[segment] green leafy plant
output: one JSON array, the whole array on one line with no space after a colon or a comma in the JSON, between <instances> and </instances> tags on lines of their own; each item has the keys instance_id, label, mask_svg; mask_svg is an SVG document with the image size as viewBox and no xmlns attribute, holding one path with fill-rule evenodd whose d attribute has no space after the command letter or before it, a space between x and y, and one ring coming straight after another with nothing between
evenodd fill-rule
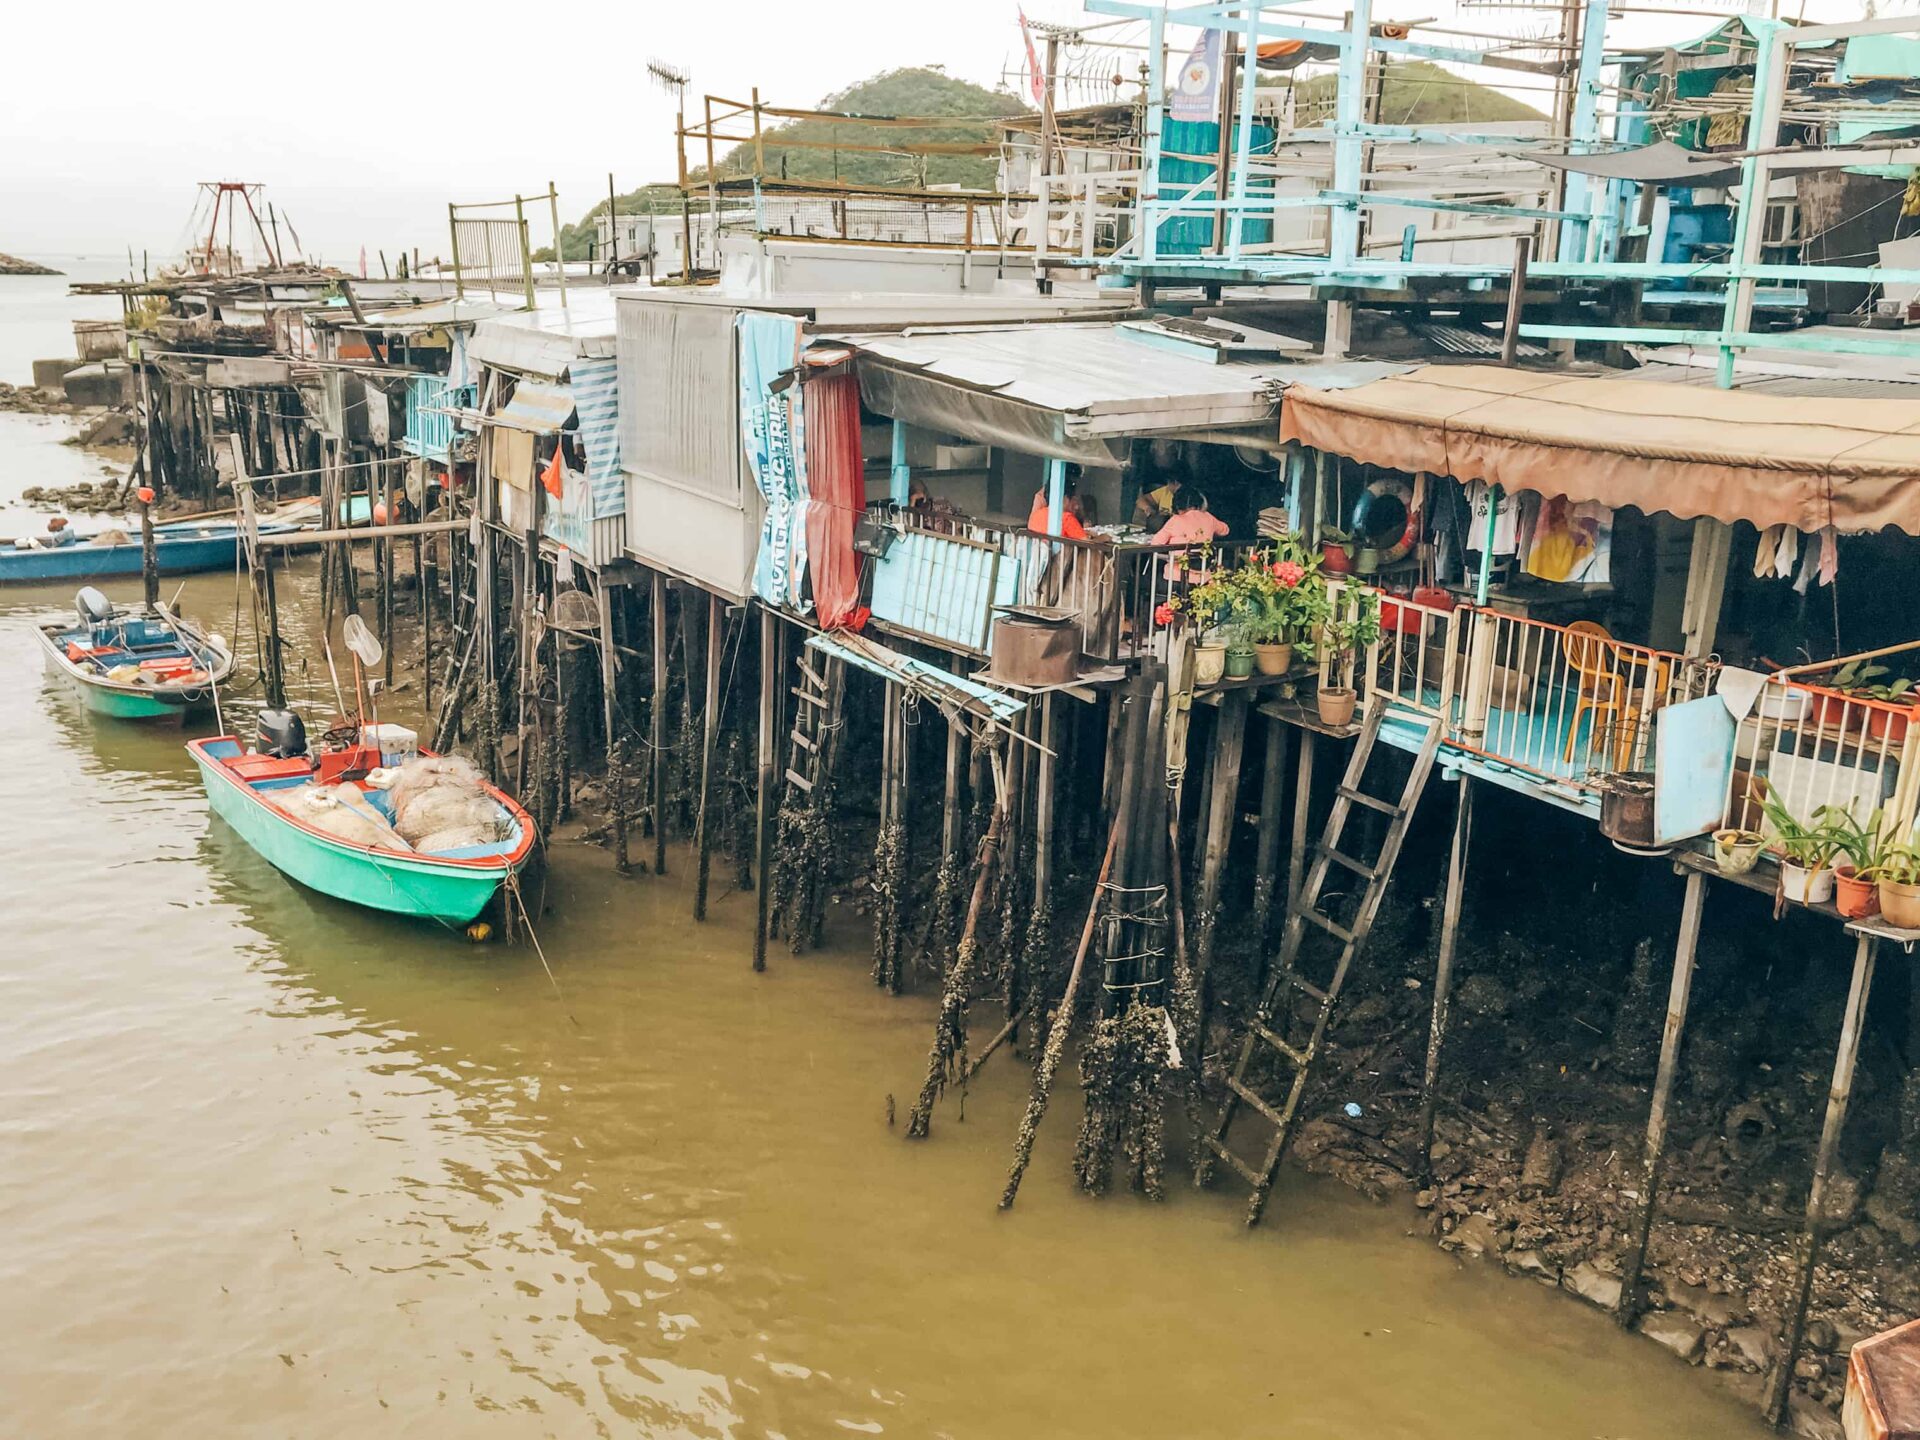
<instances>
[{"instance_id":1,"label":"green leafy plant","mask_svg":"<svg viewBox=\"0 0 1920 1440\"><path fill-rule=\"evenodd\" d=\"M1909 844L1885 846L1877 852L1873 864L1860 872L1860 879L1883 880L1898 884L1920 884L1920 849Z\"/></svg>"},{"instance_id":2,"label":"green leafy plant","mask_svg":"<svg viewBox=\"0 0 1920 1440\"><path fill-rule=\"evenodd\" d=\"M1837 848L1837 855L1843 855L1859 875L1863 874L1875 864L1880 851L1879 832L1882 811L1876 809L1863 824L1848 807L1825 804L1816 813L1816 819L1823 817Z\"/></svg>"},{"instance_id":3,"label":"green leafy plant","mask_svg":"<svg viewBox=\"0 0 1920 1440\"><path fill-rule=\"evenodd\" d=\"M1326 658L1339 663L1359 650L1377 642L1382 636L1380 597L1378 592L1367 588L1355 587L1343 593L1337 607L1329 595L1326 609L1313 628L1308 648L1315 659Z\"/></svg>"},{"instance_id":4,"label":"green leafy plant","mask_svg":"<svg viewBox=\"0 0 1920 1440\"><path fill-rule=\"evenodd\" d=\"M1820 806L1806 822L1796 817L1770 792L1764 802L1764 813L1774 832L1774 843L1789 863L1811 871L1825 869L1838 854L1844 853L1849 836L1835 816L1843 817L1851 825L1852 817L1840 807L1829 805Z\"/></svg>"}]
</instances>

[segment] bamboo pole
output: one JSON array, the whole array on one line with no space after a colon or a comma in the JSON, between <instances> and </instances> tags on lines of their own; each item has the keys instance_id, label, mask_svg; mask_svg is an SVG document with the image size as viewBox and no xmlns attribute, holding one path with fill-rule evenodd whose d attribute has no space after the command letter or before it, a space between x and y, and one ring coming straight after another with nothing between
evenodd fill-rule
<instances>
[{"instance_id":1,"label":"bamboo pole","mask_svg":"<svg viewBox=\"0 0 1920 1440\"><path fill-rule=\"evenodd\" d=\"M1089 904L1087 915L1063 996L1055 1013L1047 1044L1037 1069L1027 1109L1016 1142L1014 1162L998 1205L1001 1210L1011 1209L1030 1160L1039 1125L1046 1110L1051 1084L1071 1031L1078 990L1107 892L1107 884L1124 826L1121 818L1115 818Z\"/></svg>"}]
</instances>

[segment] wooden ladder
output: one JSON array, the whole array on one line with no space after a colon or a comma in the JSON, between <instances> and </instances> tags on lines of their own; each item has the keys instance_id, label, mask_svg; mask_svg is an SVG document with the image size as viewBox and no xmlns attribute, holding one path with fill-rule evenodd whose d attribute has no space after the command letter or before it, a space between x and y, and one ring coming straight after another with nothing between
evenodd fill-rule
<instances>
[{"instance_id":1,"label":"wooden ladder","mask_svg":"<svg viewBox=\"0 0 1920 1440\"><path fill-rule=\"evenodd\" d=\"M837 658L824 659L817 669L813 659L804 653L797 659L802 682L789 690L797 702L785 776L788 786L810 796L830 769L845 680L844 664Z\"/></svg>"},{"instance_id":2,"label":"wooden ladder","mask_svg":"<svg viewBox=\"0 0 1920 1440\"><path fill-rule=\"evenodd\" d=\"M452 731L463 685L476 653L478 637L477 610L478 565L470 564L468 568L468 585L452 602L450 620L451 643L449 653L452 659L440 704L436 712L432 748L444 752L453 741Z\"/></svg>"},{"instance_id":3,"label":"wooden ladder","mask_svg":"<svg viewBox=\"0 0 1920 1440\"><path fill-rule=\"evenodd\" d=\"M1385 711L1384 700L1371 706L1304 878L1290 899L1278 964L1255 1010L1227 1088L1227 1094L1211 1129L1203 1134L1198 1180L1205 1185L1217 1157L1253 1188L1245 1223L1258 1224L1280 1165L1296 1130L1301 1104L1335 1006L1356 956L1361 952L1388 885L1410 820L1428 779L1440 740L1441 726L1432 723L1397 802L1369 793L1362 784L1374 754ZM1386 815L1388 825L1376 859L1368 863L1339 848L1348 819L1356 806ZM1270 1126L1273 1132L1259 1166L1244 1162L1227 1144L1227 1133L1243 1103ZM1343 925L1320 908L1327 876L1335 865L1364 882L1351 920ZM1329 935L1339 947L1329 978L1317 985L1301 971L1301 953L1309 928ZM1283 1097L1274 1102L1249 1082L1263 1049L1279 1059L1282 1076L1290 1074ZM1306 997L1313 1019L1303 1046L1287 1039L1288 1021L1298 1003L1295 994Z\"/></svg>"}]
</instances>

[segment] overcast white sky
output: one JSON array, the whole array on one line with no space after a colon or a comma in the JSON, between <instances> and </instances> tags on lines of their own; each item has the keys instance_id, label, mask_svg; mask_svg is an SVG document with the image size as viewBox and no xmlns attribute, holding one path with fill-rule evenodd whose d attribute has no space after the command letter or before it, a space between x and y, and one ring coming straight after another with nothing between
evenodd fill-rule
<instances>
[{"instance_id":1,"label":"overcast white sky","mask_svg":"<svg viewBox=\"0 0 1920 1440\"><path fill-rule=\"evenodd\" d=\"M359 249L444 248L446 202L496 199L558 183L563 221L575 218L605 193L609 170L622 190L673 174L672 102L647 80L646 59L661 56L692 71L694 91L743 96L757 83L766 101L805 105L884 68L930 64L989 86L1023 62L1014 0L724 0L558 8L475 0L456 8L340 0L322 8L209 0L168 13L131 0L13 5L4 24L9 61L0 91L0 250L24 254L125 253L128 246L172 259L183 247L198 180L260 180L309 248L335 264L356 264ZM1709 19L1630 19L1634 42L1700 33ZM1453 0L1378 0L1376 14L1423 17L1455 14ZM1030 17L1068 21L1084 18L1078 0L1026 0ZM1836 20L1860 12L1857 2L1812 0L1807 13ZM1491 29L1528 23L1476 10L1460 12ZM1303 10L1339 14L1342 0L1308 1ZM1643 0L1705 8L1702 0Z\"/></svg>"}]
</instances>

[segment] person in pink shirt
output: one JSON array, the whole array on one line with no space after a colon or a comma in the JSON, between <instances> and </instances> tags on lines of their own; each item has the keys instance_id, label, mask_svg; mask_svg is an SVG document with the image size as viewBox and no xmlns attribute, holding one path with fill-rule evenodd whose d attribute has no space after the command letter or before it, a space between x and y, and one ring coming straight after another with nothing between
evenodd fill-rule
<instances>
[{"instance_id":1,"label":"person in pink shirt","mask_svg":"<svg viewBox=\"0 0 1920 1440\"><path fill-rule=\"evenodd\" d=\"M1174 513L1151 539L1151 545L1202 545L1227 536L1230 527L1207 510L1206 496L1191 486L1183 486L1174 497ZM1181 563L1183 556L1177 553L1168 557L1165 574L1169 580L1177 580L1184 574L1197 582L1206 579L1203 571L1185 569Z\"/></svg>"}]
</instances>

